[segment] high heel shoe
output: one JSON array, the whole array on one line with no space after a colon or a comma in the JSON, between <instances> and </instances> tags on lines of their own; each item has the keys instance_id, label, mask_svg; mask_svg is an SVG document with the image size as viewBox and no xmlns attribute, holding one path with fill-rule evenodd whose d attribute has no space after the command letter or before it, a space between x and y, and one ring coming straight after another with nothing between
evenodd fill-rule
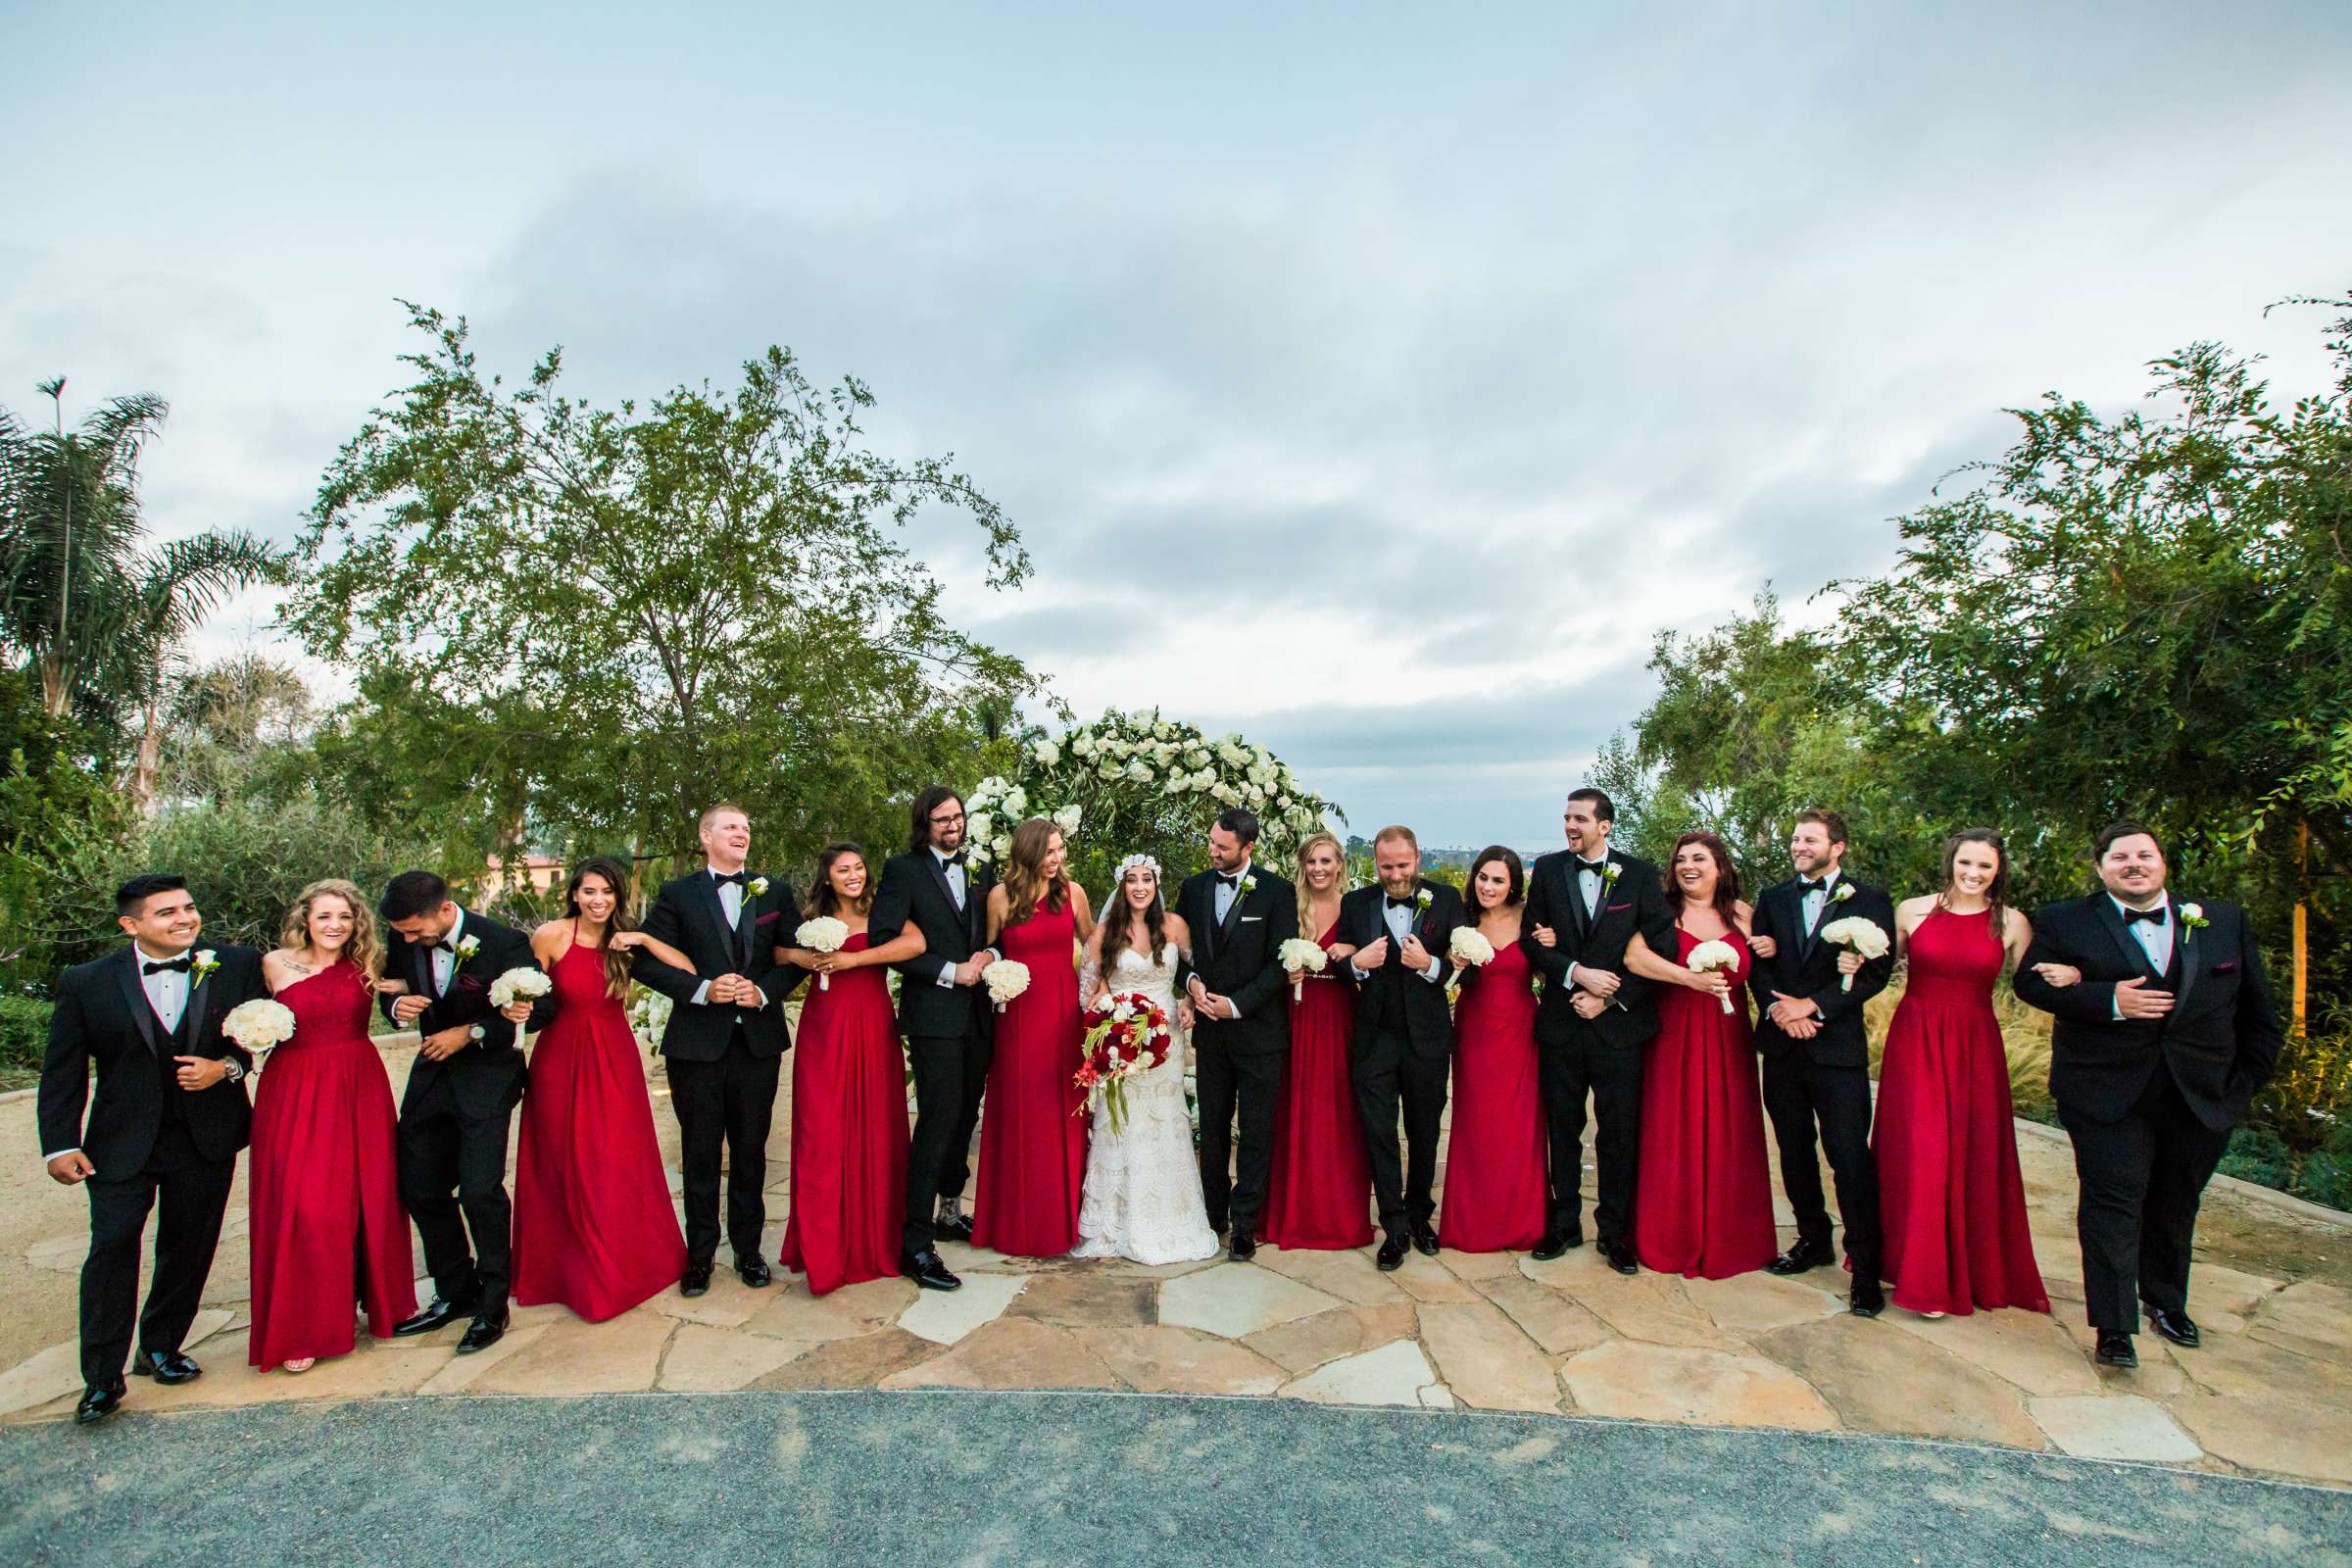
<instances>
[{"instance_id":1,"label":"high heel shoe","mask_svg":"<svg viewBox=\"0 0 2352 1568\"><path fill-rule=\"evenodd\" d=\"M316 1365L316 1357L291 1358L282 1364L283 1370L290 1374L306 1373Z\"/></svg>"}]
</instances>

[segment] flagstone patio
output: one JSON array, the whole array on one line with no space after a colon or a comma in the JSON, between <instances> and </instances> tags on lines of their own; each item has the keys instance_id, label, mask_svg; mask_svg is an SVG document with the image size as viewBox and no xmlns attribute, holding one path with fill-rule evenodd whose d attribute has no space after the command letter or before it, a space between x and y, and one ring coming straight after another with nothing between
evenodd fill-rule
<instances>
[{"instance_id":1,"label":"flagstone patio","mask_svg":"<svg viewBox=\"0 0 2352 1568\"><path fill-rule=\"evenodd\" d=\"M244 1364L247 1283L243 1172L191 1350L207 1369L199 1381L170 1390L134 1379L128 1408L143 1411L380 1396L827 1389L1045 1389L1279 1397L1341 1404L1481 1409L1811 1431L1912 1435L2352 1486L2352 1219L2224 1179L2209 1194L2191 1300L2206 1346L2190 1352L2143 1334L2136 1374L2095 1368L2085 1355L2071 1161L2063 1138L2026 1124L2020 1144L2038 1255L2057 1316L2007 1311L1931 1321L1897 1309L1869 1322L1843 1312L1841 1274L1706 1281L1610 1273L1587 1247L1557 1261L1447 1251L1383 1275L1368 1251L1290 1252L1263 1247L1254 1261L1167 1266L1009 1258L950 1245L942 1250L966 1283L959 1293L925 1295L904 1280L869 1281L815 1299L796 1278L751 1292L722 1268L708 1296L690 1302L671 1291L611 1322L589 1326L559 1307L517 1308L510 1335L488 1353L458 1358L455 1327L416 1342L371 1342L302 1376L256 1374ZM74 1285L87 1223L81 1195L55 1187L28 1155L0 1178L0 1254L22 1259L0 1296L0 1420L58 1421L76 1396ZM787 1116L781 1104L770 1154L771 1258L784 1220ZM32 1102L28 1096L0 1102L0 1141L32 1149ZM675 1158L675 1123L657 1100L665 1152ZM396 1085L412 1053L386 1049Z\"/></svg>"}]
</instances>

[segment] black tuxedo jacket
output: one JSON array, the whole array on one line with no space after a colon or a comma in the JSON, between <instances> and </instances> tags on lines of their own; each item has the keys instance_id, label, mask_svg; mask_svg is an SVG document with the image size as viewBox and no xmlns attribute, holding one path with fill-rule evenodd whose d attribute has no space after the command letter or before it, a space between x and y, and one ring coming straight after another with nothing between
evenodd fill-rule
<instances>
[{"instance_id":1,"label":"black tuxedo jacket","mask_svg":"<svg viewBox=\"0 0 2352 1568\"><path fill-rule=\"evenodd\" d=\"M192 1093L166 1081L169 1058L183 1054L236 1060L250 1069L252 1056L220 1032L227 1012L245 1001L268 997L258 951L238 945L211 948L218 966L201 978L193 975L179 1032L166 1032L145 993L133 949L124 948L62 973L37 1091L37 1122L44 1154L80 1148L104 1178L128 1177L146 1162L167 1111L167 1095L175 1096L192 1140L202 1153L215 1160L231 1158L248 1142L251 1113L246 1086L225 1082ZM95 1064L98 1080L94 1102L89 1094L89 1068Z\"/></svg>"},{"instance_id":2,"label":"black tuxedo jacket","mask_svg":"<svg viewBox=\"0 0 2352 1568\"><path fill-rule=\"evenodd\" d=\"M901 977L899 1018L904 1034L915 1037L963 1037L975 1030L992 1032L994 1015L985 986L960 987L937 983L943 965L960 965L986 946L987 899L997 880L985 864L966 864L966 906L958 911L940 859L927 848L890 858L884 864L868 920L874 943L895 939L910 919L924 938L925 953L893 966Z\"/></svg>"},{"instance_id":3,"label":"black tuxedo jacket","mask_svg":"<svg viewBox=\"0 0 2352 1568\"><path fill-rule=\"evenodd\" d=\"M1826 1066L1868 1067L1868 1046L1864 1004L1886 988L1894 965L1895 915L1886 890L1860 883L1840 872L1819 918L1819 927L1849 916L1870 920L1888 935L1888 951L1883 957L1867 961L1853 978L1852 990L1844 990L1837 962L1843 950L1805 930L1797 878L1767 888L1756 901L1751 919L1752 934L1773 938L1776 956L1752 960L1748 984L1759 1012L1752 1040L1760 1054L1776 1058L1802 1049L1810 1060ZM1824 1025L1810 1041L1791 1040L1767 1015L1777 993L1810 999L1824 1014ZM1836 898L1846 887L1854 889L1850 897Z\"/></svg>"},{"instance_id":4,"label":"black tuxedo jacket","mask_svg":"<svg viewBox=\"0 0 2352 1568\"><path fill-rule=\"evenodd\" d=\"M1281 943L1298 935L1295 887L1286 879L1253 865L1248 874L1255 886L1238 891L1222 926L1214 919L1216 872L1206 870L1187 879L1180 889L1175 910L1190 928L1191 957L1180 959L1176 981L1180 996L1197 973L1210 993L1230 998L1240 1014L1232 1020L1196 1019L1195 1043L1242 1053L1285 1051L1289 1046L1288 978L1278 958Z\"/></svg>"},{"instance_id":5,"label":"black tuxedo jacket","mask_svg":"<svg viewBox=\"0 0 2352 1568\"><path fill-rule=\"evenodd\" d=\"M518 1028L490 1004L490 987L501 975L514 968L540 968L526 933L466 908L454 937L461 949L471 939L476 945L470 956L460 956L453 966L448 993L436 999L413 1025L422 1037L448 1028L482 1024L485 1038L466 1045L444 1060L434 1061L419 1054L413 1065L403 1097L404 1108L425 1095L445 1074L460 1104L473 1114L492 1114L520 1097L526 1066L517 1043ZM431 948L410 943L395 930L390 935L383 975L406 981L415 995L433 999ZM541 1029L554 1014L553 993L534 1002L528 1030ZM392 1016L392 997L378 1003L388 1019Z\"/></svg>"},{"instance_id":6,"label":"black tuxedo jacket","mask_svg":"<svg viewBox=\"0 0 2352 1568\"><path fill-rule=\"evenodd\" d=\"M660 1047L664 1054L691 1061L715 1061L723 1055L738 1018L742 1022L748 1051L755 1056L777 1056L792 1045L783 1009L788 997L808 977L805 969L775 962L775 948L792 946L801 918L789 885L783 876L770 876L765 893L752 894L748 877L739 921L730 928L714 881L706 869L664 883L643 924L649 934L680 950L695 963L693 972L677 970L640 951L633 967L633 978L670 998L674 1004ZM726 1004L696 1004L690 1000L703 982L730 973L748 976L759 986L767 1005L757 1009Z\"/></svg>"},{"instance_id":7,"label":"black tuxedo jacket","mask_svg":"<svg viewBox=\"0 0 2352 1568\"><path fill-rule=\"evenodd\" d=\"M1540 1044L1558 1045L1572 1041L1579 1026L1592 1029L1603 1044L1617 1049L1638 1046L1653 1038L1659 1029L1654 984L1629 971L1624 955L1637 931L1654 954L1673 963L1677 957L1673 914L1666 902L1662 874L1648 861L1609 850L1604 858L1620 871L1602 890L1598 907L1589 921L1573 880L1579 858L1565 849L1539 857L1530 872L1521 947L1544 982L1535 1026ZM1583 964L1619 975L1621 986L1597 1017L1588 1022L1574 1014L1569 975L1572 964ZM1553 929L1557 942L1548 948L1535 939L1534 930L1539 924Z\"/></svg>"},{"instance_id":8,"label":"black tuxedo jacket","mask_svg":"<svg viewBox=\"0 0 2352 1568\"><path fill-rule=\"evenodd\" d=\"M2113 900L2103 893L2047 906L2034 916L2034 937L2012 982L2018 998L2054 1015L2050 1092L2061 1109L2099 1122L2119 1121L2130 1112L2160 1063L2171 1072L2184 1099L2207 1128L2225 1132L2242 1117L2254 1093L2271 1078L2284 1036L2248 923L2238 907L2212 901L2201 906L2206 926L2193 929L2180 920L2180 901L2171 901L2175 940L2170 973L2155 975L2138 941L2129 934ZM2136 976L2175 996L2174 1009L2162 1019L2117 1020L2113 1012L2116 985ZM2033 967L2050 960L2078 967L2083 980L2071 988L2052 988Z\"/></svg>"},{"instance_id":9,"label":"black tuxedo jacket","mask_svg":"<svg viewBox=\"0 0 2352 1568\"><path fill-rule=\"evenodd\" d=\"M1393 1001L1400 998L1410 1045L1423 1052L1450 1052L1452 1037L1451 1016L1446 991L1453 966L1448 955L1452 931L1466 923L1460 893L1445 883L1417 878L1417 889L1431 894L1431 903L1416 911L1412 928L1432 955L1438 970L1435 979L1405 967L1392 940L1388 961L1356 984L1355 1038L1365 1041L1379 1025ZM1385 916L1386 892L1378 883L1351 890L1343 897L1335 941L1358 950L1392 935Z\"/></svg>"}]
</instances>

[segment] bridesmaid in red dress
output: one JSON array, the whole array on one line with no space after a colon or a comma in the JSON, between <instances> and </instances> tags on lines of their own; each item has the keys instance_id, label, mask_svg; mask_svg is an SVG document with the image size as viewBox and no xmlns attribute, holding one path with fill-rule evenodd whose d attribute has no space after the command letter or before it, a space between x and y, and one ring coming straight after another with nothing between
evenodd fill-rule
<instances>
[{"instance_id":1,"label":"bridesmaid in red dress","mask_svg":"<svg viewBox=\"0 0 2352 1568\"><path fill-rule=\"evenodd\" d=\"M603 1321L643 1301L681 1278L687 1256L658 1143L643 1060L625 1009L634 952L641 950L677 968L692 970L684 956L632 926L629 869L615 858L592 858L575 867L565 891L566 915L539 927L531 936L534 955L553 981L554 1017L533 1043L516 1160L512 1258L514 1301L521 1305L561 1302L588 1321ZM527 1022L531 1004L521 1000L506 1011L518 1026Z\"/></svg>"},{"instance_id":2,"label":"bridesmaid in red dress","mask_svg":"<svg viewBox=\"0 0 2352 1568\"><path fill-rule=\"evenodd\" d=\"M1495 956L1483 966L1463 965L1454 1021L1451 1114L1439 1234L1442 1247L1473 1252L1533 1249L1544 1235L1546 1206L1546 1134L1538 1080L1533 965L1520 945L1526 879L1524 866L1517 853L1496 845L1479 853L1466 881L1472 927L1490 941Z\"/></svg>"},{"instance_id":3,"label":"bridesmaid in red dress","mask_svg":"<svg viewBox=\"0 0 2352 1568\"><path fill-rule=\"evenodd\" d=\"M899 1275L909 1142L906 1067L883 967L923 954L926 942L911 920L877 946L867 925L874 889L862 849L850 843L824 849L817 862L816 888L801 918L832 917L850 929L847 943L832 955L779 946L774 957L826 978L806 989L792 1070L790 1214L778 1261L790 1271L807 1273L810 1295L822 1296L844 1285Z\"/></svg>"},{"instance_id":4,"label":"bridesmaid in red dress","mask_svg":"<svg viewBox=\"0 0 2352 1568\"><path fill-rule=\"evenodd\" d=\"M1658 994L1659 1032L1650 1049L1644 1083L1634 1242L1642 1265L1654 1271L1720 1280L1765 1266L1780 1251L1772 1206L1757 1061L1752 1048L1745 984L1753 960L1748 941L1751 908L1739 898L1738 878L1727 848L1714 834L1692 832L1677 840L1667 873L1670 906L1677 908L1677 985ZM1733 968L1695 971L1687 966L1695 948L1707 941L1721 942L1737 956Z\"/></svg>"},{"instance_id":5,"label":"bridesmaid in red dress","mask_svg":"<svg viewBox=\"0 0 2352 1568\"><path fill-rule=\"evenodd\" d=\"M1085 891L1063 875L1065 853L1062 830L1049 818L1031 817L1012 833L1003 882L990 891L987 907L992 943L1002 956L1029 967L1030 987L1007 1004L997 1020L996 1045L985 1092L973 1245L1012 1255L1058 1256L1076 1248L1090 1117L1077 1114L1086 1098L1072 1081L1080 1063L1082 1035L1075 955L1094 927Z\"/></svg>"},{"instance_id":6,"label":"bridesmaid in red dress","mask_svg":"<svg viewBox=\"0 0 2352 1568\"><path fill-rule=\"evenodd\" d=\"M323 880L305 888L283 925L280 949L264 956L264 980L296 1019L294 1033L270 1054L260 1075L249 1158L249 1225L252 1288L249 1361L256 1368L307 1372L318 1356L347 1354L355 1346L355 1299L379 1340L416 1310L410 1224L397 1196L394 1102L384 1067L368 1035L375 981L383 951L371 906L349 881Z\"/></svg>"},{"instance_id":7,"label":"bridesmaid in red dress","mask_svg":"<svg viewBox=\"0 0 2352 1568\"><path fill-rule=\"evenodd\" d=\"M1278 1104L1268 1196L1263 1220L1263 1240L1283 1250L1346 1250L1372 1244L1369 1171L1348 1070L1354 1001L1345 962L1354 946L1335 941L1345 875L1345 850L1335 835L1319 831L1301 844L1297 860L1300 933L1320 944L1329 956L1322 972L1292 971L1291 1041L1282 1095Z\"/></svg>"},{"instance_id":8,"label":"bridesmaid in red dress","mask_svg":"<svg viewBox=\"0 0 2352 1568\"><path fill-rule=\"evenodd\" d=\"M1991 830L1971 828L1946 841L1942 894L1906 900L1896 910L1896 943L1909 956L1907 985L1888 1029L1872 1145L1880 1177L1886 1271L1897 1305L1931 1316L2011 1306L2047 1313L2049 1304L2033 1250L2019 1167L2005 1052L1990 994L2005 964L2022 956L2031 938L2030 921L2007 904L2007 867L2003 841Z\"/></svg>"}]
</instances>

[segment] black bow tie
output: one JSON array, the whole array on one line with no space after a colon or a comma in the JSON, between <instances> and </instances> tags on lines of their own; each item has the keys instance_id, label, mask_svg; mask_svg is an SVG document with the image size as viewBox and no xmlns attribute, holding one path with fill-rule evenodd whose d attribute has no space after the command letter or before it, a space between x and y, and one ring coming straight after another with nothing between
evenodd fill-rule
<instances>
[{"instance_id":1,"label":"black bow tie","mask_svg":"<svg viewBox=\"0 0 2352 1568\"><path fill-rule=\"evenodd\" d=\"M1407 897L1401 898L1390 896L1385 899L1386 906L1390 908L1413 908L1417 904L1417 897Z\"/></svg>"},{"instance_id":2,"label":"black bow tie","mask_svg":"<svg viewBox=\"0 0 2352 1568\"><path fill-rule=\"evenodd\" d=\"M143 975L151 975L165 971L176 972L184 975L191 971L193 961L188 957L184 956L176 959L157 961L144 961L142 967Z\"/></svg>"},{"instance_id":3,"label":"black bow tie","mask_svg":"<svg viewBox=\"0 0 2352 1568\"><path fill-rule=\"evenodd\" d=\"M961 851L943 857L943 864L948 866L962 867L966 864L966 852Z\"/></svg>"},{"instance_id":4,"label":"black bow tie","mask_svg":"<svg viewBox=\"0 0 2352 1568\"><path fill-rule=\"evenodd\" d=\"M1800 878L1798 884L1800 897L1822 891L1828 886L1828 879L1806 879Z\"/></svg>"},{"instance_id":5,"label":"black bow tie","mask_svg":"<svg viewBox=\"0 0 2352 1568\"><path fill-rule=\"evenodd\" d=\"M721 873L711 872L715 884L734 883L738 885L746 885L747 881L746 873L742 871L731 873Z\"/></svg>"},{"instance_id":6,"label":"black bow tie","mask_svg":"<svg viewBox=\"0 0 2352 1568\"><path fill-rule=\"evenodd\" d=\"M1229 887L1238 886L1242 874L1238 872L1215 872L1218 881Z\"/></svg>"},{"instance_id":7,"label":"black bow tie","mask_svg":"<svg viewBox=\"0 0 2352 1568\"><path fill-rule=\"evenodd\" d=\"M2127 929L2134 922L2145 921L2160 927L2168 922L2168 906L2160 904L2147 909L2139 909L2124 906L2122 912Z\"/></svg>"},{"instance_id":8,"label":"black bow tie","mask_svg":"<svg viewBox=\"0 0 2352 1568\"><path fill-rule=\"evenodd\" d=\"M454 945L446 938L432 945L432 951L454 955L455 951Z\"/></svg>"},{"instance_id":9,"label":"black bow tie","mask_svg":"<svg viewBox=\"0 0 2352 1568\"><path fill-rule=\"evenodd\" d=\"M1579 860L1579 873L1588 873L1601 876L1605 876L1607 861L1605 858L1598 860Z\"/></svg>"}]
</instances>

